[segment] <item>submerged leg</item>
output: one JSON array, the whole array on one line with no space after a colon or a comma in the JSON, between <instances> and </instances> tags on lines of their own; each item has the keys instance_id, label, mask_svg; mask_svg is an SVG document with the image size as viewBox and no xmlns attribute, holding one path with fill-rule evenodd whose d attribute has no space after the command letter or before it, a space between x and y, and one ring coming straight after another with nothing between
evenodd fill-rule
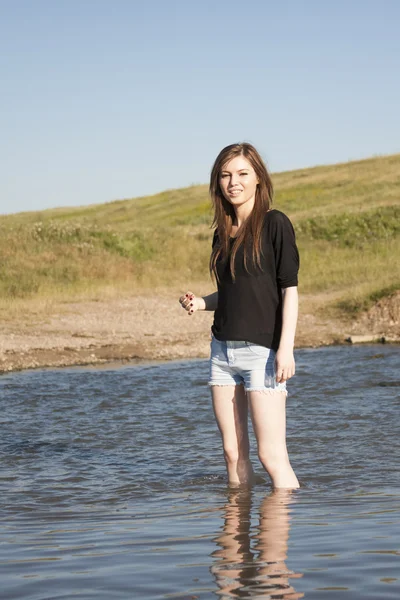
<instances>
[{"instance_id":1,"label":"submerged leg","mask_svg":"<svg viewBox=\"0 0 400 600\"><path fill-rule=\"evenodd\" d=\"M263 466L270 476L275 488L299 488L299 483L290 463L286 445L286 392L272 390L267 392L257 391L248 391L249 400L254 432L257 440L259 458Z\"/></svg>"},{"instance_id":2,"label":"submerged leg","mask_svg":"<svg viewBox=\"0 0 400 600\"><path fill-rule=\"evenodd\" d=\"M222 385L224 386L213 385L211 388L214 412L218 427L221 433L225 460L227 469L229 483L234 484L251 483L253 478L253 471L249 456L248 413L248 401L244 390L243 385Z\"/></svg>"}]
</instances>

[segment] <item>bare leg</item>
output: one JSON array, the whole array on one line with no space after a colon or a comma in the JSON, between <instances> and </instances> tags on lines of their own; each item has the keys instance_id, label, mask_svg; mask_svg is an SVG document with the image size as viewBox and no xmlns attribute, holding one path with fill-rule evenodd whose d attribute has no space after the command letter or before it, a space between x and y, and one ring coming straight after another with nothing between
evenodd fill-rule
<instances>
[{"instance_id":1,"label":"bare leg","mask_svg":"<svg viewBox=\"0 0 400 600\"><path fill-rule=\"evenodd\" d=\"M227 470L229 483L234 484L251 483L253 478L253 471L249 456L248 413L248 401L244 389L242 385L228 386L211 386L214 413L222 438L224 454Z\"/></svg>"},{"instance_id":2,"label":"bare leg","mask_svg":"<svg viewBox=\"0 0 400 600\"><path fill-rule=\"evenodd\" d=\"M285 392L274 391L268 392L253 391L248 392L254 432L257 440L259 459L270 476L275 488L299 488L299 482L290 464L286 444L286 396Z\"/></svg>"}]
</instances>

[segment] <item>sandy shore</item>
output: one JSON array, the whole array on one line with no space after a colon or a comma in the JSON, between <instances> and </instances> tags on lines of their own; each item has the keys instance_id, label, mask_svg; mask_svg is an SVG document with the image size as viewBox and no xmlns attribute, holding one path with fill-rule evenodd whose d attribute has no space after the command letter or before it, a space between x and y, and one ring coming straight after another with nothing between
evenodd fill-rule
<instances>
[{"instance_id":1,"label":"sandy shore","mask_svg":"<svg viewBox=\"0 0 400 600\"><path fill-rule=\"evenodd\" d=\"M212 313L199 312L189 317L179 304L176 295L169 293L105 299L100 301L66 302L55 304L45 311L28 311L22 318L3 321L0 327L0 373L23 369L106 363L110 361L164 360L208 357ZM301 296L299 319L295 347L311 347L341 343L351 334L385 336L396 342L400 339L399 314L399 293L390 302L382 301L356 322L341 321L324 318L320 309L324 298Z\"/></svg>"}]
</instances>

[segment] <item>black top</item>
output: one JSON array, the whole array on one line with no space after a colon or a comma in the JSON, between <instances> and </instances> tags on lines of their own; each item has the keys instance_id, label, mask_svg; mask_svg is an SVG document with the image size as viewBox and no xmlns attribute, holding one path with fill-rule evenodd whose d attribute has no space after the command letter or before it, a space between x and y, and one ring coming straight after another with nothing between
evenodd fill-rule
<instances>
[{"instance_id":1,"label":"black top","mask_svg":"<svg viewBox=\"0 0 400 600\"><path fill-rule=\"evenodd\" d=\"M218 305L214 315L214 322L212 328L213 335L219 340L247 341L277 350L279 346L282 327L282 288L297 286L298 282L299 258L293 227L288 217L279 210L274 209L266 212L262 233L262 242L261 269L253 265L251 249L247 256L247 271L244 266L244 250L242 245L237 252L235 260L235 281L232 280L228 258L223 261L220 257L216 265L219 279L218 286ZM214 232L213 247L218 241L218 230ZM231 238L231 248L235 238Z\"/></svg>"}]
</instances>

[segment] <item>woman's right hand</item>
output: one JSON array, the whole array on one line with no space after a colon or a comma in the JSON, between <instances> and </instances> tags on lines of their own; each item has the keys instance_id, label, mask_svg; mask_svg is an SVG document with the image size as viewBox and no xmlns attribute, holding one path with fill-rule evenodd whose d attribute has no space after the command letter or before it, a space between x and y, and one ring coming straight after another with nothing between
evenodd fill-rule
<instances>
[{"instance_id":1,"label":"woman's right hand","mask_svg":"<svg viewBox=\"0 0 400 600\"><path fill-rule=\"evenodd\" d=\"M182 307L188 312L189 316L198 310L201 310L203 301L202 297L198 298L192 292L188 291L187 293L179 298L179 301Z\"/></svg>"}]
</instances>

